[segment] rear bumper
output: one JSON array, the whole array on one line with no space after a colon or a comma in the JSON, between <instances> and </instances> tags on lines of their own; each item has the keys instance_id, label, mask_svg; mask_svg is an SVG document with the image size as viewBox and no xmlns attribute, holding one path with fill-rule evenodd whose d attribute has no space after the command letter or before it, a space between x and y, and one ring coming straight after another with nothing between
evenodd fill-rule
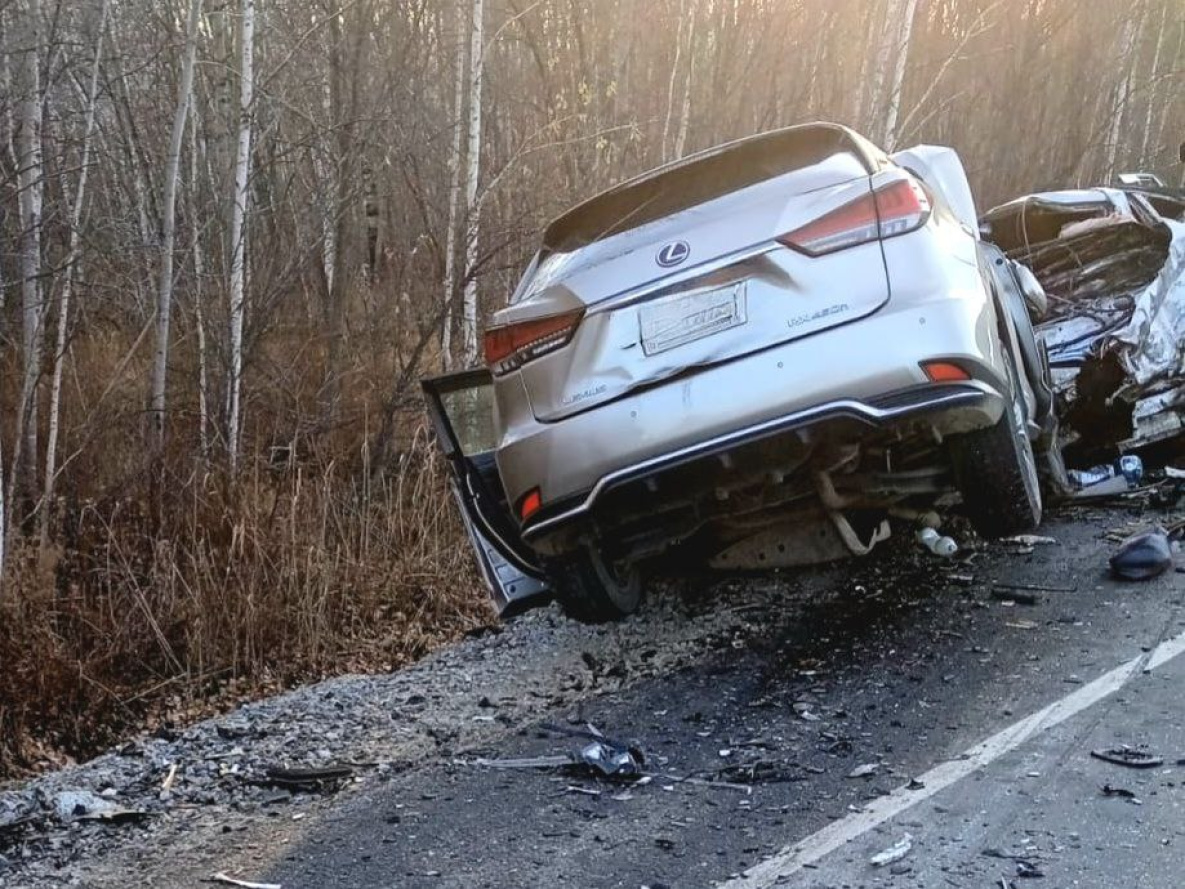
<instances>
[{"instance_id":1,"label":"rear bumper","mask_svg":"<svg viewBox=\"0 0 1185 889\"><path fill-rule=\"evenodd\" d=\"M891 301L873 316L664 382L554 424L534 420L520 383L498 387L499 412L506 424L496 458L509 502L516 503L531 488L540 488L544 507L523 530L533 540L586 512L615 480L647 472L675 455L707 453L748 436L771 434L840 413L877 426L946 407L957 408L967 429L991 425L1002 413L1005 374L995 313L985 293L965 291L958 293L911 294L909 300ZM975 384L960 392L928 383L920 363L931 360L952 360L968 370ZM910 400L912 391L933 393L933 399ZM904 397L908 403L892 405L893 397Z\"/></svg>"},{"instance_id":2,"label":"rear bumper","mask_svg":"<svg viewBox=\"0 0 1185 889\"><path fill-rule=\"evenodd\" d=\"M539 513L523 527L523 537L528 540L535 540L590 514L601 497L624 485L652 477L685 464L728 453L738 448L792 431L843 418L856 420L872 426L883 427L940 412L967 411L985 416L999 415L1003 402L1001 394L983 382L967 382L916 387L869 402L846 399L820 405L726 434L616 470L600 478L588 493L565 501Z\"/></svg>"}]
</instances>

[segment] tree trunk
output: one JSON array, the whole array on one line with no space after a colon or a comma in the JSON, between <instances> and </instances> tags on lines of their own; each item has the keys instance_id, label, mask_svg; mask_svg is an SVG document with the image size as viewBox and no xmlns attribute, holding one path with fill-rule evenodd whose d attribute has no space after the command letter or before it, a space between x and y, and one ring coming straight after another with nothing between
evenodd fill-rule
<instances>
[{"instance_id":1,"label":"tree trunk","mask_svg":"<svg viewBox=\"0 0 1185 889\"><path fill-rule=\"evenodd\" d=\"M695 26L698 10L698 0L690 0L688 32L686 53L687 61L679 124L675 141L673 157L677 160L684 156L691 115L693 78L696 57L695 50Z\"/></svg>"},{"instance_id":2,"label":"tree trunk","mask_svg":"<svg viewBox=\"0 0 1185 889\"><path fill-rule=\"evenodd\" d=\"M1143 22L1143 3L1138 9L1125 16L1120 45L1120 79L1117 85L1111 109L1111 120L1106 143L1105 184L1109 185L1114 181L1120 159L1125 122L1127 117L1132 89L1132 82L1137 59L1136 47Z\"/></svg>"},{"instance_id":3,"label":"tree trunk","mask_svg":"<svg viewBox=\"0 0 1185 889\"><path fill-rule=\"evenodd\" d=\"M180 160L188 110L191 95L202 0L191 0L186 33L180 85L174 114L169 151L167 156L162 201L160 264L156 314L156 347L151 379L150 402L150 418L153 447L158 456L164 451L166 392L171 311L172 307L175 233L175 212Z\"/></svg>"},{"instance_id":4,"label":"tree trunk","mask_svg":"<svg viewBox=\"0 0 1185 889\"><path fill-rule=\"evenodd\" d=\"M187 195L187 214L191 222L191 248L194 278L194 305L198 352L199 441L202 460L208 462L210 457L209 379L208 354L204 308L205 265L201 241L201 226L197 224L197 197L199 193L199 142L198 133L200 125L195 95L191 95L191 103L194 107L194 115L190 129L190 180Z\"/></svg>"},{"instance_id":5,"label":"tree trunk","mask_svg":"<svg viewBox=\"0 0 1185 889\"><path fill-rule=\"evenodd\" d=\"M483 42L483 0L473 0L470 53L469 109L467 160L466 201L467 216L465 281L462 324L464 361L466 366L476 365L478 356L478 296L476 274L480 228L480 207L477 199L480 176L482 132Z\"/></svg>"},{"instance_id":6,"label":"tree trunk","mask_svg":"<svg viewBox=\"0 0 1185 889\"><path fill-rule=\"evenodd\" d=\"M234 174L234 188L231 224L230 306L230 372L228 401L227 444L231 471L237 473L241 432L241 380L243 360L242 349L245 292L246 216L251 155L253 87L254 0L242 0L241 45L241 74L238 141Z\"/></svg>"},{"instance_id":7,"label":"tree trunk","mask_svg":"<svg viewBox=\"0 0 1185 889\"><path fill-rule=\"evenodd\" d=\"M901 16L894 43L894 61L893 74L886 103L886 114L884 128L883 147L890 152L895 150L898 135L897 128L900 111L902 92L906 75L915 14L918 0L905 0L904 8L897 10ZM895 29L889 28L890 34Z\"/></svg>"},{"instance_id":8,"label":"tree trunk","mask_svg":"<svg viewBox=\"0 0 1185 889\"><path fill-rule=\"evenodd\" d=\"M457 7L457 45L454 76L454 126L449 163L449 199L444 264L444 279L442 297L444 303L441 336L441 347L443 370L452 371L452 342L453 308L456 292L456 263L458 219L460 202L460 181L462 137L464 129L463 111L465 98L466 66L466 55L462 38L465 26L465 8L463 0L459 0Z\"/></svg>"},{"instance_id":9,"label":"tree trunk","mask_svg":"<svg viewBox=\"0 0 1185 889\"><path fill-rule=\"evenodd\" d=\"M1154 55L1147 80L1146 101L1146 113L1143 127L1140 156L1142 166L1148 168L1155 163L1155 157L1149 157L1151 146L1154 115L1158 104L1162 102L1160 86L1157 80L1168 26L1168 3L1163 3L1159 29L1157 33Z\"/></svg>"},{"instance_id":10,"label":"tree trunk","mask_svg":"<svg viewBox=\"0 0 1185 889\"><path fill-rule=\"evenodd\" d=\"M23 373L16 422L17 431L12 470L13 475L7 506L13 510L18 480L27 498L32 501L37 488L38 392L44 334L45 309L41 285L42 211L44 184L42 161L42 103L40 78L41 10L39 0L31 0L25 12L27 41L24 60L24 93L21 97L18 174L20 229L20 265L22 300Z\"/></svg>"},{"instance_id":11,"label":"tree trunk","mask_svg":"<svg viewBox=\"0 0 1185 889\"><path fill-rule=\"evenodd\" d=\"M68 337L71 296L81 252L81 225L90 166L91 149L95 122L103 39L108 9L108 0L99 0L100 4L93 63L86 98L86 109L79 174L70 220L69 246L64 271L65 276L58 304L58 324L53 363L46 450L43 506L40 517L41 545L47 544L50 514L52 510L57 468L56 463L59 429L62 376Z\"/></svg>"}]
</instances>

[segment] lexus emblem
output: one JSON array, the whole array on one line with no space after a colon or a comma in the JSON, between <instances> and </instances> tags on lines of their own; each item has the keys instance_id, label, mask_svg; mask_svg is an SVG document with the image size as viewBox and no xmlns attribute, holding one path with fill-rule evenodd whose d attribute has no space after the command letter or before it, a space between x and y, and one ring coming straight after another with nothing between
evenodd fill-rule
<instances>
[{"instance_id":1,"label":"lexus emblem","mask_svg":"<svg viewBox=\"0 0 1185 889\"><path fill-rule=\"evenodd\" d=\"M684 262L690 254L690 245L684 241L674 241L661 248L656 257L657 264L662 267L669 268L676 266Z\"/></svg>"}]
</instances>

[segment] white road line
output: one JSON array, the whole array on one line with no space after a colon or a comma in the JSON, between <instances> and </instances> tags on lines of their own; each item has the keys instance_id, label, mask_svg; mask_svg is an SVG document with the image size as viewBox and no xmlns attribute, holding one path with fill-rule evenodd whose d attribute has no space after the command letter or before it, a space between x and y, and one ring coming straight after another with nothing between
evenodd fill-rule
<instances>
[{"instance_id":1,"label":"white road line","mask_svg":"<svg viewBox=\"0 0 1185 889\"><path fill-rule=\"evenodd\" d=\"M917 778L925 787L908 791L905 786L873 801L859 811L830 824L814 834L784 849L735 878L718 884L716 889L765 889L776 885L839 848L986 766L1031 738L1058 725L1116 692L1141 672L1149 672L1185 652L1185 632L1157 646L1152 652L1132 659L1061 699L1013 724L968 750L957 759L944 762Z\"/></svg>"}]
</instances>

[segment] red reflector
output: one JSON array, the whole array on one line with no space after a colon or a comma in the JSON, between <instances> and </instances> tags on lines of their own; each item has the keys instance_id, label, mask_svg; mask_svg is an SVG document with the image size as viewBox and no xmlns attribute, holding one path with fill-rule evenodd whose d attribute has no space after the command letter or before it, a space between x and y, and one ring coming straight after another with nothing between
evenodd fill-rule
<instances>
[{"instance_id":1,"label":"red reflector","mask_svg":"<svg viewBox=\"0 0 1185 889\"><path fill-rule=\"evenodd\" d=\"M930 214L930 203L920 185L911 178L894 181L874 192L860 197L778 239L785 245L814 256L833 252L915 230L925 223Z\"/></svg>"},{"instance_id":2,"label":"red reflector","mask_svg":"<svg viewBox=\"0 0 1185 889\"><path fill-rule=\"evenodd\" d=\"M497 372L505 372L566 344L571 338L583 315L583 309L578 311L491 328L486 331L484 338L485 359L488 366Z\"/></svg>"},{"instance_id":3,"label":"red reflector","mask_svg":"<svg viewBox=\"0 0 1185 889\"><path fill-rule=\"evenodd\" d=\"M923 363L922 368L928 378L933 382L943 382L966 381L971 379L970 375L961 367L949 362L936 361Z\"/></svg>"},{"instance_id":4,"label":"red reflector","mask_svg":"<svg viewBox=\"0 0 1185 889\"><path fill-rule=\"evenodd\" d=\"M541 494L538 488L528 492L521 502L520 509L520 515L522 520L526 520L540 509L542 505Z\"/></svg>"}]
</instances>

